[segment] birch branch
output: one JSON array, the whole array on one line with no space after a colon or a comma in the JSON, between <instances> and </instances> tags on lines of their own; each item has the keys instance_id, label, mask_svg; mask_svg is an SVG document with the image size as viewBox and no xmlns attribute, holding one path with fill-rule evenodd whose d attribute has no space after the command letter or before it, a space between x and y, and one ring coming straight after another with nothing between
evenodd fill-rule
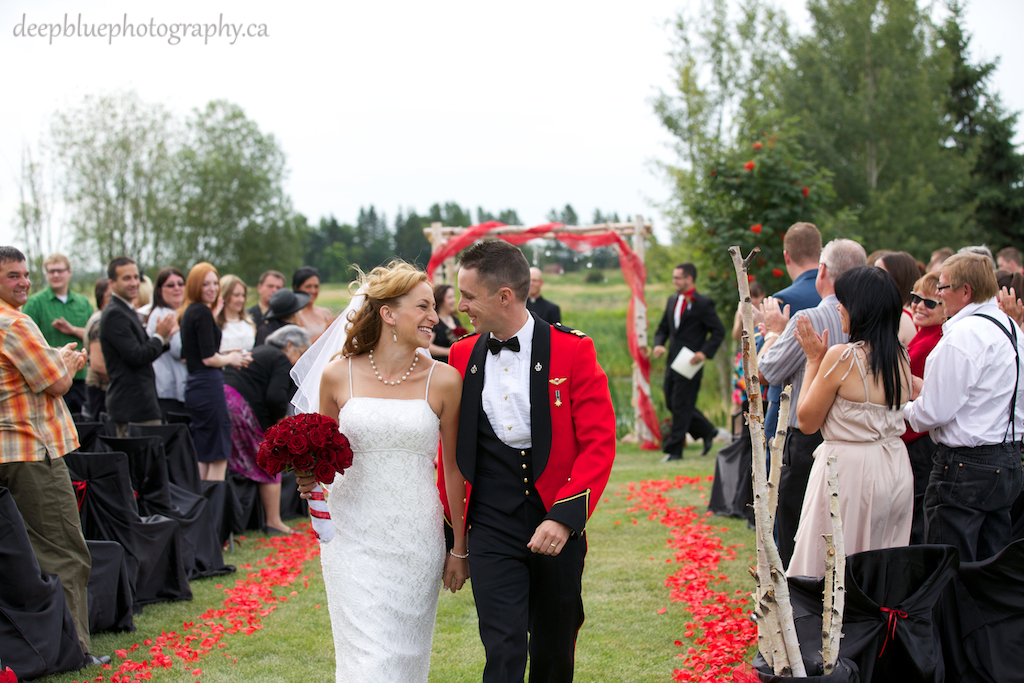
<instances>
[{"instance_id":1,"label":"birch branch","mask_svg":"<svg viewBox=\"0 0 1024 683\"><path fill-rule=\"evenodd\" d=\"M827 459L827 480L832 531L832 543L834 552L833 587L831 602L831 613L828 618L829 626L826 637L823 633L823 661L825 676L834 670L838 660L845 605L845 571L846 561L845 546L839 500L838 485L837 459L835 454L830 454ZM824 601L830 602L827 596ZM825 619L823 614L823 624Z\"/></svg>"},{"instance_id":2,"label":"birch branch","mask_svg":"<svg viewBox=\"0 0 1024 683\"><path fill-rule=\"evenodd\" d=\"M780 408L776 435L771 444L770 455L770 462L768 486L768 508L771 526L774 530L778 499L778 490L781 472L783 452L788 428L789 416L791 408L791 401L792 385L787 385L783 390L780 397Z\"/></svg>"},{"instance_id":3,"label":"birch branch","mask_svg":"<svg viewBox=\"0 0 1024 683\"><path fill-rule=\"evenodd\" d=\"M742 258L738 246L729 249L735 267L740 297L740 308L744 331L742 339L743 365L749 405L747 419L751 435L754 502L757 542L757 600L755 612L758 616L758 640L762 655L771 664L776 675L801 677L806 676L795 627L788 586L778 549L774 540L768 501L769 495L765 456L764 412L761 397L756 354L753 348L754 330L753 312L746 269L759 250L755 247L746 258Z\"/></svg>"},{"instance_id":4,"label":"birch branch","mask_svg":"<svg viewBox=\"0 0 1024 683\"><path fill-rule=\"evenodd\" d=\"M831 651L831 643L830 636L832 627L835 571L835 554L832 534L826 534L824 537L826 549L823 595L822 647L823 662L827 652Z\"/></svg>"}]
</instances>

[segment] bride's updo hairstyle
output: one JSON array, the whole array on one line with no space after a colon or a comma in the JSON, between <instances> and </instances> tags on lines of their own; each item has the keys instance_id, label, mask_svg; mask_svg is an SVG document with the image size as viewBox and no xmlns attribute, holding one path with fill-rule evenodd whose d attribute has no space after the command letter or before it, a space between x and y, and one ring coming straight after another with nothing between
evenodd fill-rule
<instances>
[{"instance_id":1,"label":"bride's updo hairstyle","mask_svg":"<svg viewBox=\"0 0 1024 683\"><path fill-rule=\"evenodd\" d=\"M380 338L383 325L379 310L385 305L394 307L399 299L407 294L417 285L428 280L426 273L412 265L400 260L395 260L385 266L379 266L371 270L370 274L364 274L356 267L358 278L350 284L350 292L354 292L361 287L365 287L366 298L361 308L353 314L348 327L348 337L341 353L345 356L353 356L373 351Z\"/></svg>"}]
</instances>

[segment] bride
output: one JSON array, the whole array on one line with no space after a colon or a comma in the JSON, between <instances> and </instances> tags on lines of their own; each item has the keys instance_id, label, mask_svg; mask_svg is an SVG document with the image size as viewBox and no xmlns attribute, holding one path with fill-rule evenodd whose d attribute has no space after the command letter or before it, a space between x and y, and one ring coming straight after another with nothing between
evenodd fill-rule
<instances>
[{"instance_id":1,"label":"bride","mask_svg":"<svg viewBox=\"0 0 1024 683\"><path fill-rule=\"evenodd\" d=\"M321 556L335 645L336 681L347 683L391 681L397 683L427 682L433 630L440 588L458 591L469 577L466 543L461 519L456 520L454 548L445 555L444 519L436 485L435 460L439 435L445 467L451 510L461 509L466 487L454 462L462 379L457 370L424 354L438 319L433 292L425 274L407 263L395 262L360 276L360 294L337 321L297 364L300 411L319 393L319 413L337 418L342 432L351 440L353 464L330 488L326 501L335 529L335 539L322 545ZM298 477L299 489L307 499L315 483L312 478Z\"/></svg>"}]
</instances>

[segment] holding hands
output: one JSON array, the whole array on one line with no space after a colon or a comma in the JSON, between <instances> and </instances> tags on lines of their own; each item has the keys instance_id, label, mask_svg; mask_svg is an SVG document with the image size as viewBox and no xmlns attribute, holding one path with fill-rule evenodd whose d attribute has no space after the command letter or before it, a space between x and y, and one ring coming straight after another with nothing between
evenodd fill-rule
<instances>
[{"instance_id":1,"label":"holding hands","mask_svg":"<svg viewBox=\"0 0 1024 683\"><path fill-rule=\"evenodd\" d=\"M808 363L812 363L818 364L824 356L829 347L828 342L828 329L824 330L823 335L819 336L815 331L808 317L801 315L797 320L797 328L794 334L798 342L804 351L806 355Z\"/></svg>"}]
</instances>

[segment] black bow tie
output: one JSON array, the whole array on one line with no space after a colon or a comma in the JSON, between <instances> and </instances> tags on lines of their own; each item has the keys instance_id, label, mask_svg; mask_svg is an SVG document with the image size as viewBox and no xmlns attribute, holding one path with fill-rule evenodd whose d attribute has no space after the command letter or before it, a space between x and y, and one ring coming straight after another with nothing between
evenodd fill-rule
<instances>
[{"instance_id":1,"label":"black bow tie","mask_svg":"<svg viewBox=\"0 0 1024 683\"><path fill-rule=\"evenodd\" d=\"M520 347L519 340L515 335L513 337L505 341L500 341L493 337L488 338L487 342L487 348L492 354L496 355L500 352L502 348L507 348L514 352L520 352Z\"/></svg>"}]
</instances>

